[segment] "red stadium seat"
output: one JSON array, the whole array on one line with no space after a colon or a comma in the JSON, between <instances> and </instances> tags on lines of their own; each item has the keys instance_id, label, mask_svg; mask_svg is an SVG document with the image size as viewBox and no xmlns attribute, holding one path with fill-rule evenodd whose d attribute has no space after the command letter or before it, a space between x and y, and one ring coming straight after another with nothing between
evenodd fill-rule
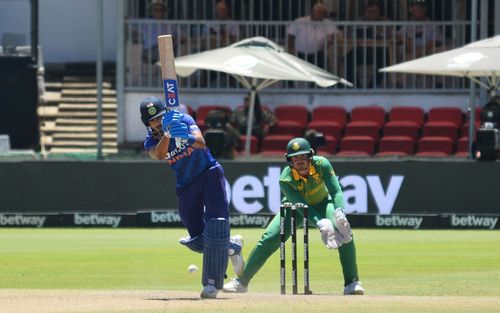
<instances>
[{"instance_id":1,"label":"red stadium seat","mask_svg":"<svg viewBox=\"0 0 500 313\"><path fill-rule=\"evenodd\" d=\"M425 113L423 109L419 107L395 107L390 110L389 116L389 121L384 126L383 132L384 136L410 136L414 141L418 139L420 130L424 120Z\"/></svg>"},{"instance_id":2,"label":"red stadium seat","mask_svg":"<svg viewBox=\"0 0 500 313\"><path fill-rule=\"evenodd\" d=\"M420 128L424 122L425 113L423 109L419 107L411 107L395 107L390 110L389 115L389 122L402 122L400 121L408 122L406 121L414 122Z\"/></svg>"},{"instance_id":3,"label":"red stadium seat","mask_svg":"<svg viewBox=\"0 0 500 313\"><path fill-rule=\"evenodd\" d=\"M377 154L378 156L395 155L410 155L414 154L415 144L415 140L408 136L385 136L380 139L379 144L379 151Z\"/></svg>"},{"instance_id":4,"label":"red stadium seat","mask_svg":"<svg viewBox=\"0 0 500 313\"><path fill-rule=\"evenodd\" d=\"M355 155L366 156L374 154L375 148L375 141L372 137L368 136L345 136L340 142L340 152L336 155L341 156L348 156Z\"/></svg>"},{"instance_id":5,"label":"red stadium seat","mask_svg":"<svg viewBox=\"0 0 500 313\"><path fill-rule=\"evenodd\" d=\"M341 125L334 122L324 121L312 121L308 124L307 129L313 129L324 134L326 136L331 136L337 139L341 138L344 125Z\"/></svg>"},{"instance_id":6,"label":"red stadium seat","mask_svg":"<svg viewBox=\"0 0 500 313\"><path fill-rule=\"evenodd\" d=\"M312 115L311 122L326 121L333 122L342 126L346 125L347 117L347 113L344 107L336 106L319 106L312 110Z\"/></svg>"},{"instance_id":7,"label":"red stadium seat","mask_svg":"<svg viewBox=\"0 0 500 313\"><path fill-rule=\"evenodd\" d=\"M273 110L277 120L276 124L270 129L270 135L291 135L294 137L302 136L305 128L309 120L309 113L306 107L295 105L282 105Z\"/></svg>"},{"instance_id":8,"label":"red stadium seat","mask_svg":"<svg viewBox=\"0 0 500 313\"><path fill-rule=\"evenodd\" d=\"M255 136L251 136L250 141L250 154L256 154L259 152L258 149L258 138ZM246 136L244 135L243 134L240 138L240 147L239 152L245 152Z\"/></svg>"},{"instance_id":9,"label":"red stadium seat","mask_svg":"<svg viewBox=\"0 0 500 313\"><path fill-rule=\"evenodd\" d=\"M227 106L223 105L202 105L197 109L196 114L196 122L199 127L202 131L202 133L205 129L205 119L208 113L213 110L217 109L221 109L225 111L229 114L231 113L231 108Z\"/></svg>"},{"instance_id":10,"label":"red stadium seat","mask_svg":"<svg viewBox=\"0 0 500 313\"><path fill-rule=\"evenodd\" d=\"M284 156L286 151L286 147L289 141L294 138L294 136L288 135L267 135L262 141L260 154L266 156Z\"/></svg>"},{"instance_id":11,"label":"red stadium seat","mask_svg":"<svg viewBox=\"0 0 500 313\"><path fill-rule=\"evenodd\" d=\"M386 116L385 110L383 107L375 106L361 106L359 107L355 107L351 112L351 122L373 122L381 128L385 124L385 120Z\"/></svg>"},{"instance_id":12,"label":"red stadium seat","mask_svg":"<svg viewBox=\"0 0 500 313\"><path fill-rule=\"evenodd\" d=\"M433 108L429 111L428 116L428 121L423 125L422 132L422 137L447 137L454 141L458 138L458 132L463 123L463 113L460 108L452 107L439 107L437 108Z\"/></svg>"},{"instance_id":13,"label":"red stadium seat","mask_svg":"<svg viewBox=\"0 0 500 313\"><path fill-rule=\"evenodd\" d=\"M325 135L326 143L327 144L318 148L317 154L326 156L335 154L337 150L337 141L335 137L331 136Z\"/></svg>"},{"instance_id":14,"label":"red stadium seat","mask_svg":"<svg viewBox=\"0 0 500 313\"><path fill-rule=\"evenodd\" d=\"M345 128L345 136L368 136L377 141L380 136L380 132L381 130L379 126L373 122L369 121L360 121L358 122L352 122L347 124Z\"/></svg>"},{"instance_id":15,"label":"red stadium seat","mask_svg":"<svg viewBox=\"0 0 500 313\"><path fill-rule=\"evenodd\" d=\"M453 154L454 141L448 137L422 137L418 142L418 147L416 155L417 156L445 157Z\"/></svg>"},{"instance_id":16,"label":"red stadium seat","mask_svg":"<svg viewBox=\"0 0 500 313\"><path fill-rule=\"evenodd\" d=\"M306 107L297 105L282 105L275 108L274 113L278 122L283 121L291 121L296 122L305 128L309 120L309 113Z\"/></svg>"},{"instance_id":17,"label":"red stadium seat","mask_svg":"<svg viewBox=\"0 0 500 313\"><path fill-rule=\"evenodd\" d=\"M379 138L381 130L385 122L385 112L384 108L376 106L371 106L369 107L358 107L354 108L351 112L351 120L345 127L345 136L368 136L376 140Z\"/></svg>"},{"instance_id":18,"label":"red stadium seat","mask_svg":"<svg viewBox=\"0 0 500 313\"><path fill-rule=\"evenodd\" d=\"M409 121L397 121L391 122L391 121L384 125L383 132L383 136L406 136L411 137L415 142L419 137L420 132L420 128L415 122Z\"/></svg>"}]
</instances>

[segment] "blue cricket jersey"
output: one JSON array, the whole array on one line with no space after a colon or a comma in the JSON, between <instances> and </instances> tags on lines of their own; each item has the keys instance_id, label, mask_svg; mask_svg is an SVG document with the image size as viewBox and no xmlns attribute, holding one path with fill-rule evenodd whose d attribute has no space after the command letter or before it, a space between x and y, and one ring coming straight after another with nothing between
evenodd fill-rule
<instances>
[{"instance_id":1,"label":"blue cricket jersey","mask_svg":"<svg viewBox=\"0 0 500 313\"><path fill-rule=\"evenodd\" d=\"M165 159L172 168L176 177L176 184L177 188L185 186L191 182L202 173L209 168L215 165L217 162L210 153L207 147L200 149L194 148L185 141L184 140L181 145L178 149L175 143L175 139L171 138L166 158ZM195 131L200 131L194 120L190 115L181 113L181 117L180 122L187 124L189 133ZM144 147L146 151L150 150L156 146L158 142L149 130L147 136L144 142Z\"/></svg>"}]
</instances>

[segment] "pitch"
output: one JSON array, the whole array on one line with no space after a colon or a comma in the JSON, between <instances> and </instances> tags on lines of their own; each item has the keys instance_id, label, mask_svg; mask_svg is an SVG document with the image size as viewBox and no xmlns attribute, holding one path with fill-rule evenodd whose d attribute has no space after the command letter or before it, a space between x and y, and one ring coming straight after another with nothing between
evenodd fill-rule
<instances>
[{"instance_id":1,"label":"pitch","mask_svg":"<svg viewBox=\"0 0 500 313\"><path fill-rule=\"evenodd\" d=\"M253 280L247 294L230 295L221 293L218 300L199 300L201 270L188 272L188 266L194 264L201 268L201 255L192 253L177 243L177 239L185 234L183 229L5 229L0 229L0 312L267 312L413 312L498 312L500 305L500 246L500 231L377 230L355 229L360 277L367 294L363 296L341 296L342 282L337 252L324 249L316 230L310 228L310 267L312 296L280 296L279 291L279 258L276 252ZM233 234L240 233L245 239L244 254L246 258L264 230L234 228Z\"/></svg>"}]
</instances>

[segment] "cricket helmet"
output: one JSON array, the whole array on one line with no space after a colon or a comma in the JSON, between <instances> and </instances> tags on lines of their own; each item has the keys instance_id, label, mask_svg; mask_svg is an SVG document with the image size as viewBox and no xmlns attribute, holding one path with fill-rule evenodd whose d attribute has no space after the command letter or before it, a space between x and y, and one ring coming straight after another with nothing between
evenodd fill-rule
<instances>
[{"instance_id":1,"label":"cricket helmet","mask_svg":"<svg viewBox=\"0 0 500 313\"><path fill-rule=\"evenodd\" d=\"M149 128L149 121L158 117L166 113L166 108L162 101L157 97L151 96L153 97L148 97L143 100L140 105L140 109L141 119L145 126Z\"/></svg>"},{"instance_id":2,"label":"cricket helmet","mask_svg":"<svg viewBox=\"0 0 500 313\"><path fill-rule=\"evenodd\" d=\"M287 145L287 151L285 156L287 160L287 162L290 162L292 156L295 156L303 154L309 154L310 159L314 154L314 150L311 147L310 143L305 139L303 138L298 137L289 141Z\"/></svg>"}]
</instances>

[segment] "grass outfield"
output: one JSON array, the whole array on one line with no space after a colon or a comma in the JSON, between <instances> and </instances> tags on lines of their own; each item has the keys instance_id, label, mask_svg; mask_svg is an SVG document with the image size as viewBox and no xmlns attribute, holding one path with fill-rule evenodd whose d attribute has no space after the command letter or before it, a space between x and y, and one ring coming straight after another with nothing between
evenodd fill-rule
<instances>
[{"instance_id":1,"label":"grass outfield","mask_svg":"<svg viewBox=\"0 0 500 313\"><path fill-rule=\"evenodd\" d=\"M184 229L6 229L0 229L0 312L21 312L24 305L18 304L18 311L11 308L24 296L57 302L59 292L69 299L80 298L85 302L93 302L96 306L79 305L75 307L61 305L60 311L55 304L45 312L164 312L170 311L181 312L207 311L232 312L242 306L242 312L293 312L292 305L298 311L323 312L500 312L500 232L473 230L454 231L422 230L355 230L360 278L366 291L366 297L340 297L343 283L337 252L324 249L316 230L311 230L310 241L311 288L316 296L279 296L279 265L278 254L274 254L251 283L249 293L245 295L221 295L221 301L197 300L201 285L201 271L188 274L187 265L194 264L201 268L201 255L193 253L177 243L177 239L185 234ZM233 229L233 233L240 233L245 239L244 254L246 258L262 233L262 229ZM110 306L98 306L101 295L109 295L110 299L128 299L151 300L141 306ZM302 245L299 243L299 267L301 263ZM299 287L302 287L302 270L299 270ZM45 311L38 306L39 312Z\"/></svg>"}]
</instances>

